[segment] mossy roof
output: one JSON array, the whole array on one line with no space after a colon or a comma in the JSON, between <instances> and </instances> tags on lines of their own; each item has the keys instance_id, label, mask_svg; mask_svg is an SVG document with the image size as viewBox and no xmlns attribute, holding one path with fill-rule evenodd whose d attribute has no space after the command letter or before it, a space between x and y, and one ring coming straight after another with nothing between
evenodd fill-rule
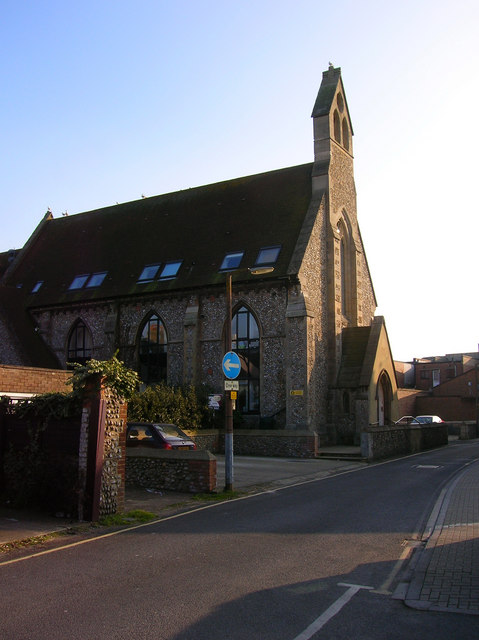
<instances>
[{"instance_id":1,"label":"mossy roof","mask_svg":"<svg viewBox=\"0 0 479 640\"><path fill-rule=\"evenodd\" d=\"M8 283L15 287L21 286L27 308L71 304L75 302L175 291L224 284L225 276L219 269L227 252L245 251L240 268L254 266L259 250L264 247L282 246L274 272L264 278L286 277L295 247L311 198L311 163L302 165L152 197L56 219L44 219L8 276ZM168 262L182 260L178 275L174 279L139 284L138 279L145 265ZM76 276L108 272L100 287L73 291L68 288ZM37 293L30 293L38 281L44 281ZM253 276L242 274L240 279L247 279Z\"/></svg>"}]
</instances>

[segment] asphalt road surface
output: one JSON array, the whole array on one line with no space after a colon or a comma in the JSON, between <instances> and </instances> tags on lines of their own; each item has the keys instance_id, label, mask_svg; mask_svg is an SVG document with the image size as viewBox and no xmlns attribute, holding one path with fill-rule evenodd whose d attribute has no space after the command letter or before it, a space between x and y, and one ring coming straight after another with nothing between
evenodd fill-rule
<instances>
[{"instance_id":1,"label":"asphalt road surface","mask_svg":"<svg viewBox=\"0 0 479 640\"><path fill-rule=\"evenodd\" d=\"M407 560L423 531L440 491L466 463L479 457L479 443L457 443L439 450L276 489L224 503L211 503L148 525L89 540L75 540L61 550L53 546L39 555L37 549L27 550L0 563L0 637L10 640L103 639L233 640L386 639L477 639L479 626L476 616L415 611L392 597L396 586L407 569Z\"/></svg>"}]
</instances>

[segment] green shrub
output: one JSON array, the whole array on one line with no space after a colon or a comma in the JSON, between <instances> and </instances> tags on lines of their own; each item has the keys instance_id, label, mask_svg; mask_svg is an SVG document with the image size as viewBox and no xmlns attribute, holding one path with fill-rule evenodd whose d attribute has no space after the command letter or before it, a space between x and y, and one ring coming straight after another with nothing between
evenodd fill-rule
<instances>
[{"instance_id":1,"label":"green shrub","mask_svg":"<svg viewBox=\"0 0 479 640\"><path fill-rule=\"evenodd\" d=\"M128 421L172 423L183 429L194 429L209 428L213 426L214 418L213 413L208 406L208 397L207 390L203 388L194 388L193 386L173 387L161 383L154 386L147 387L144 391L135 393L131 398L128 404Z\"/></svg>"}]
</instances>

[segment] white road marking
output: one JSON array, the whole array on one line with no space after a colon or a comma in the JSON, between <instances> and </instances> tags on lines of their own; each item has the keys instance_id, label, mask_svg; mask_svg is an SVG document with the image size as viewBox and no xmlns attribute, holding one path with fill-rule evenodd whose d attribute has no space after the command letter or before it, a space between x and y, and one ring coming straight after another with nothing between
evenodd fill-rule
<instances>
[{"instance_id":1,"label":"white road marking","mask_svg":"<svg viewBox=\"0 0 479 640\"><path fill-rule=\"evenodd\" d=\"M373 587L343 583L338 583L338 586L342 586L349 587L347 591L337 600L322 614L309 626L300 634L293 639L295 640L308 640L316 633L331 619L347 604L358 591L362 589L373 590Z\"/></svg>"},{"instance_id":2,"label":"white road marking","mask_svg":"<svg viewBox=\"0 0 479 640\"><path fill-rule=\"evenodd\" d=\"M150 526L160 522L185 516L206 509L217 507L226 503L248 499L274 492L327 480L340 476L347 475L360 471L364 471L372 467L366 465L338 472L332 471L330 475L319 477L314 477L280 486L273 490L269 489L249 494L225 501L221 501L163 518L161 517L148 522L123 528L119 530L77 542L68 544L58 547L2 562L0 560L0 567L5 566L37 557L60 551L131 531L137 529ZM398 460L392 459L374 463L374 467L390 464ZM402 457L405 459L421 455L425 452L419 452ZM444 489L441 495L445 493L447 489ZM471 463L469 462L464 465L466 467Z\"/></svg>"}]
</instances>

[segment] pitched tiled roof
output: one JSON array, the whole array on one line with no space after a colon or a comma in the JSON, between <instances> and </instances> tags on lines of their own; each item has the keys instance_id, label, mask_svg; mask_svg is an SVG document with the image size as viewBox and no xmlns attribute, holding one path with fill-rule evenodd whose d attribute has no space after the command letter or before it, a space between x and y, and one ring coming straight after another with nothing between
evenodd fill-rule
<instances>
[{"instance_id":1,"label":"pitched tiled roof","mask_svg":"<svg viewBox=\"0 0 479 640\"><path fill-rule=\"evenodd\" d=\"M342 357L338 377L337 386L342 388L355 387L359 386L367 351L371 330L371 326L365 327L352 327L343 329L342 334Z\"/></svg>"},{"instance_id":2,"label":"pitched tiled roof","mask_svg":"<svg viewBox=\"0 0 479 640\"><path fill-rule=\"evenodd\" d=\"M341 68L335 68L331 66L328 70L323 72L322 80L312 112L312 117L314 118L329 115L338 85L339 82L342 88L341 73ZM349 117L349 111L345 94L343 89L342 94ZM349 118L352 130L352 125L350 117Z\"/></svg>"},{"instance_id":3,"label":"pitched tiled roof","mask_svg":"<svg viewBox=\"0 0 479 640\"><path fill-rule=\"evenodd\" d=\"M365 387L369 386L380 342L381 332L385 326L385 321L383 316L375 316L370 326L344 328L342 332L342 350L340 367L337 380L337 387L344 388Z\"/></svg>"},{"instance_id":4,"label":"pitched tiled roof","mask_svg":"<svg viewBox=\"0 0 479 640\"><path fill-rule=\"evenodd\" d=\"M323 72L323 78L312 112L312 117L318 117L323 115L327 115L330 111L332 102L334 98L338 83L341 76L341 69L330 67L328 71Z\"/></svg>"},{"instance_id":5,"label":"pitched tiled roof","mask_svg":"<svg viewBox=\"0 0 479 640\"><path fill-rule=\"evenodd\" d=\"M260 248L275 245L282 245L274 273L267 277L277 278L287 275L291 258L311 197L311 163L298 166L148 198L71 216L44 220L9 274L8 283L14 286L21 285L29 307L147 293L185 289L224 283L224 275L218 271L227 252L245 251L241 267L253 266ZM138 278L145 265L175 260L183 261L177 277L169 280L138 284ZM100 287L68 291L75 276L107 271L107 275ZM37 281L44 281L37 293L29 294ZM247 274L238 279L251 277Z\"/></svg>"}]
</instances>

